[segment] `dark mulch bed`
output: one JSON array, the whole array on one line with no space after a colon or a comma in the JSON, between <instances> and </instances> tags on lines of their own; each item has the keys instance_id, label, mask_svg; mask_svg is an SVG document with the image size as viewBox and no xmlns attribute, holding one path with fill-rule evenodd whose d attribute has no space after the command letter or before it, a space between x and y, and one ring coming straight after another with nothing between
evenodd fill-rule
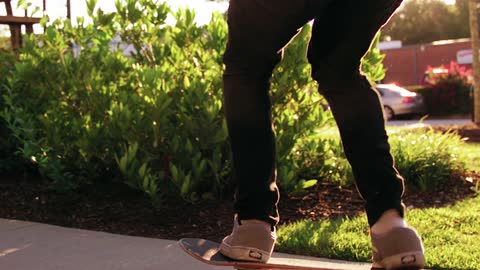
<instances>
[{"instance_id":1,"label":"dark mulch bed","mask_svg":"<svg viewBox=\"0 0 480 270\"><path fill-rule=\"evenodd\" d=\"M169 239L178 239L184 237L200 237L218 240L230 232L232 220L232 205L230 201L212 201L192 204L179 200L166 202L158 208L153 208L148 200L140 193L134 193L122 184L115 187L85 187L75 196L56 193L47 189L43 182L12 176L0 176L0 218L15 219L46 223L70 227L129 235ZM354 188L348 189L325 183L320 183L301 196L282 196L279 205L282 220L282 224L304 219L314 220L357 215L362 212L363 202ZM453 177L451 181L429 192L420 192L410 189L406 191L405 202L408 208L416 208L439 207L452 204L459 200L475 196L474 183L480 180L480 174L472 172L470 176L473 182L465 181L465 177Z\"/></svg>"},{"instance_id":2,"label":"dark mulch bed","mask_svg":"<svg viewBox=\"0 0 480 270\"><path fill-rule=\"evenodd\" d=\"M0 218L26 220L77 228L129 235L169 239L178 239L184 237L202 237L214 240L219 240L231 230L232 206L230 201L214 201L192 204L182 201L172 201L155 209L141 193L133 194L125 187L119 186L115 188L103 189L90 189L86 188L77 196L70 196L53 192L47 189L42 183L3 177L0 186ZM345 216L355 216L362 212L363 203L355 189L347 189L329 184L319 184L302 196L282 196L279 205L283 224L303 219L317 220ZM474 185L467 181L456 179L431 191L422 193L408 190L405 197L405 203L410 208L438 207L454 203L459 200L477 195L473 190ZM471 174L474 181L480 180L480 174Z\"/></svg>"},{"instance_id":3,"label":"dark mulch bed","mask_svg":"<svg viewBox=\"0 0 480 270\"><path fill-rule=\"evenodd\" d=\"M459 135L463 138L467 139L468 142L480 142L480 127L473 123L469 123L471 124L462 125L458 125L438 126L433 128L436 130L442 132L453 132Z\"/></svg>"}]
</instances>

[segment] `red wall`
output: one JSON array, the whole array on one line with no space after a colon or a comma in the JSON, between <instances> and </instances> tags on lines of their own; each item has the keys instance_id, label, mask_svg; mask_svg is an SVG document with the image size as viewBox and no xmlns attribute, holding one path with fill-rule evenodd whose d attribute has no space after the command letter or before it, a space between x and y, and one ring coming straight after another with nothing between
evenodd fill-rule
<instances>
[{"instance_id":1,"label":"red wall","mask_svg":"<svg viewBox=\"0 0 480 270\"><path fill-rule=\"evenodd\" d=\"M471 45L470 40L466 39L451 41L446 41L440 44L439 42L430 44L425 44L393 49L386 49L381 51L386 55L384 61L384 65L386 69L386 75L383 81L385 83L397 83L400 85L406 86L419 85L422 81L424 73L429 65L434 67L442 65L449 65L451 61L457 61L457 51L467 49L471 49ZM464 65L471 69L471 65Z\"/></svg>"}]
</instances>

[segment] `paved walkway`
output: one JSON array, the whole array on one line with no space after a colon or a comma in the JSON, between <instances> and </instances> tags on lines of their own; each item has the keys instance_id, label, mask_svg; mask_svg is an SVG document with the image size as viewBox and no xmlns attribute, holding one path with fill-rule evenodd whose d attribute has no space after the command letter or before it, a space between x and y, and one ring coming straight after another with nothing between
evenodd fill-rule
<instances>
[{"instance_id":1,"label":"paved walkway","mask_svg":"<svg viewBox=\"0 0 480 270\"><path fill-rule=\"evenodd\" d=\"M422 121L418 120L392 120L387 122L386 125L389 126L393 126L406 127L415 128L432 126L433 127L438 126L459 125L459 126L464 125L471 124L473 120L469 119L427 119Z\"/></svg>"},{"instance_id":2,"label":"paved walkway","mask_svg":"<svg viewBox=\"0 0 480 270\"><path fill-rule=\"evenodd\" d=\"M232 267L215 267L198 262L182 251L175 241L118 235L106 233L67 228L37 223L0 219L0 269L21 270L146 270L232 270ZM326 260L312 258L310 259L325 262L326 266L338 269L366 270L370 268L370 264L360 264L338 261ZM301 256L293 256L291 257L306 258Z\"/></svg>"}]
</instances>

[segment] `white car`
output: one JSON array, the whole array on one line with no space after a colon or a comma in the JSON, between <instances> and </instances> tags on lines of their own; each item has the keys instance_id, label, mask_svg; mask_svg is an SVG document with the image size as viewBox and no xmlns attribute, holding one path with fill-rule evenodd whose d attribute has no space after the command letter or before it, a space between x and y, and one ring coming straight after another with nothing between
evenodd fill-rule
<instances>
[{"instance_id":1,"label":"white car","mask_svg":"<svg viewBox=\"0 0 480 270\"><path fill-rule=\"evenodd\" d=\"M378 91L381 97L382 103L383 103L384 115L387 120L390 120L396 117L403 116L422 116L426 113L426 109L423 98L421 95L401 87L394 84L377 84L375 87Z\"/></svg>"}]
</instances>

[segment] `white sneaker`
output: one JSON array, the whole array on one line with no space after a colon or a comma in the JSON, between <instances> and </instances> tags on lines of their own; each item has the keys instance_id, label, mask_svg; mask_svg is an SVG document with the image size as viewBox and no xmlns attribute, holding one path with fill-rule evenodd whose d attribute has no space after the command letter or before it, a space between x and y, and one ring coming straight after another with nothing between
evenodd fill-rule
<instances>
[{"instance_id":1,"label":"white sneaker","mask_svg":"<svg viewBox=\"0 0 480 270\"><path fill-rule=\"evenodd\" d=\"M395 228L386 233L380 234L375 234L371 233L371 237L373 253L373 262L377 265L382 265L384 269L391 270L417 270L422 268L425 264L424 250L421 238L413 228L408 227L404 228L400 227L399 228Z\"/></svg>"},{"instance_id":2,"label":"white sneaker","mask_svg":"<svg viewBox=\"0 0 480 270\"><path fill-rule=\"evenodd\" d=\"M224 255L232 259L242 261L267 262L270 258L273 251L276 239L276 231L275 227L266 222L258 220L245 220L239 221L237 215L234 216L234 225L232 233L228 236L224 238L220 246L220 252Z\"/></svg>"}]
</instances>

